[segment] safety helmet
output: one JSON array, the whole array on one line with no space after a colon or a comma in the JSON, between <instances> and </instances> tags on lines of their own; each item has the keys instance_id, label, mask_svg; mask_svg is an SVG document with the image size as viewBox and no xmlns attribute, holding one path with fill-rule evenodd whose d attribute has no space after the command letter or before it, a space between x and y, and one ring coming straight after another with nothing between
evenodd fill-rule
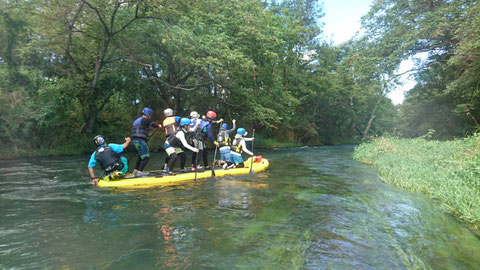
<instances>
[{"instance_id":1,"label":"safety helmet","mask_svg":"<svg viewBox=\"0 0 480 270\"><path fill-rule=\"evenodd\" d=\"M99 146L103 145L106 142L104 137L102 135L98 135L96 136L95 136L93 140L96 145Z\"/></svg>"},{"instance_id":2,"label":"safety helmet","mask_svg":"<svg viewBox=\"0 0 480 270\"><path fill-rule=\"evenodd\" d=\"M181 118L180 122L180 126L190 125L191 124L191 120L189 118L183 117L185 118Z\"/></svg>"},{"instance_id":3,"label":"safety helmet","mask_svg":"<svg viewBox=\"0 0 480 270\"><path fill-rule=\"evenodd\" d=\"M207 119L215 119L217 116L217 114L213 111L208 111L206 114Z\"/></svg>"},{"instance_id":4,"label":"safety helmet","mask_svg":"<svg viewBox=\"0 0 480 270\"><path fill-rule=\"evenodd\" d=\"M222 130L223 129L228 129L228 124L224 123L221 125Z\"/></svg>"},{"instance_id":5,"label":"safety helmet","mask_svg":"<svg viewBox=\"0 0 480 270\"><path fill-rule=\"evenodd\" d=\"M153 115L153 110L147 107L146 107L142 109L142 113L143 115L147 115L148 116Z\"/></svg>"},{"instance_id":6,"label":"safety helmet","mask_svg":"<svg viewBox=\"0 0 480 270\"><path fill-rule=\"evenodd\" d=\"M164 110L164 115L167 116L173 116L173 110L170 108L168 108Z\"/></svg>"},{"instance_id":7,"label":"safety helmet","mask_svg":"<svg viewBox=\"0 0 480 270\"><path fill-rule=\"evenodd\" d=\"M237 134L242 135L244 135L246 132L247 131L243 128L238 128L237 130Z\"/></svg>"},{"instance_id":8,"label":"safety helmet","mask_svg":"<svg viewBox=\"0 0 480 270\"><path fill-rule=\"evenodd\" d=\"M198 112L194 111L193 110L190 114L191 119L192 118L196 118L196 119L200 118L200 114L199 116Z\"/></svg>"}]
</instances>

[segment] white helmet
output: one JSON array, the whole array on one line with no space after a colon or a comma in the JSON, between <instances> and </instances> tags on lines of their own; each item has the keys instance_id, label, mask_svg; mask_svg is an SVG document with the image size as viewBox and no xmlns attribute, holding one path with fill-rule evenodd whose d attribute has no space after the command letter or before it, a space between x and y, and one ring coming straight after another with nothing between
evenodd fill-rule
<instances>
[{"instance_id":1,"label":"white helmet","mask_svg":"<svg viewBox=\"0 0 480 270\"><path fill-rule=\"evenodd\" d=\"M164 115L167 116L172 116L173 114L173 110L170 108L168 108L164 110Z\"/></svg>"},{"instance_id":2,"label":"white helmet","mask_svg":"<svg viewBox=\"0 0 480 270\"><path fill-rule=\"evenodd\" d=\"M200 114L199 116L198 112L194 111L193 110L190 114L191 119L192 118L196 118L196 119L200 118Z\"/></svg>"}]
</instances>

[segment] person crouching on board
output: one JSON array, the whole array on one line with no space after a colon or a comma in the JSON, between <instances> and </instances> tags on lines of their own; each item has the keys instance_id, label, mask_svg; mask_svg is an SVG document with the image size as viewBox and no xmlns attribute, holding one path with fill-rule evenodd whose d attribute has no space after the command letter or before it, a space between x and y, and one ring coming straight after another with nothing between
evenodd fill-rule
<instances>
[{"instance_id":1,"label":"person crouching on board","mask_svg":"<svg viewBox=\"0 0 480 270\"><path fill-rule=\"evenodd\" d=\"M253 157L253 153L248 150L246 146L246 141L253 141L255 137L249 138L244 138L247 134L246 130L243 128L239 128L237 129L237 133L235 136L231 146L230 157L227 168L241 168L245 167L244 162L242 157L242 153L244 152L249 155Z\"/></svg>"},{"instance_id":2,"label":"person crouching on board","mask_svg":"<svg viewBox=\"0 0 480 270\"><path fill-rule=\"evenodd\" d=\"M88 165L88 170L90 174L92 180L92 184L95 185L98 183L98 178L95 176L93 168L95 166L99 163L101 167L105 172L107 174L117 176L121 176L127 173L128 167L128 161L126 157L118 155L126 149L131 141L129 137L125 138L125 142L122 144L115 144L111 143L107 145L105 138L101 135L96 135L93 142L97 145L97 149L93 152L90 158Z\"/></svg>"},{"instance_id":3,"label":"person crouching on board","mask_svg":"<svg viewBox=\"0 0 480 270\"><path fill-rule=\"evenodd\" d=\"M180 129L175 132L176 133L168 137L164 145L166 151L168 155L169 159L167 171L168 174L173 175L173 169L175 165L176 160L180 157L180 163L181 171L186 172L185 166L186 160L186 155L183 150L186 148L198 154L199 149L193 147L188 144L186 139L190 128L191 120L188 118L182 118L180 121Z\"/></svg>"},{"instance_id":4,"label":"person crouching on board","mask_svg":"<svg viewBox=\"0 0 480 270\"><path fill-rule=\"evenodd\" d=\"M232 121L233 126L232 129L228 129L228 124L224 123L221 126L218 133L217 138L218 145L220 154L220 158L219 161L220 165L225 165L230 158L230 154L231 148L230 146L232 141L231 142L230 136L229 136L231 132L235 131L236 127L236 121L234 118Z\"/></svg>"}]
</instances>

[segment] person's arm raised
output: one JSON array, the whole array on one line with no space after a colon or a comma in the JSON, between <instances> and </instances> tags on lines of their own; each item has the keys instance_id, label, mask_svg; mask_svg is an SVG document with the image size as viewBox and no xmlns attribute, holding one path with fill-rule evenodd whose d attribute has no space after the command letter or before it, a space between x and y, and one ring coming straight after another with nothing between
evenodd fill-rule
<instances>
[{"instance_id":1,"label":"person's arm raised","mask_svg":"<svg viewBox=\"0 0 480 270\"><path fill-rule=\"evenodd\" d=\"M123 149L126 149L131 141L131 138L130 137L126 137L125 140L125 141L122 146L123 146Z\"/></svg>"}]
</instances>

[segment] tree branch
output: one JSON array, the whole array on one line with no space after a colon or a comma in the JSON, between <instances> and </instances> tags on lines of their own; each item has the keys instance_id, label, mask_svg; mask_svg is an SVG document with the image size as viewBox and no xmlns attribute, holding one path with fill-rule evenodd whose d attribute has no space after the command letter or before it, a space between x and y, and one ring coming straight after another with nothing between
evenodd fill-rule
<instances>
[{"instance_id":1,"label":"tree branch","mask_svg":"<svg viewBox=\"0 0 480 270\"><path fill-rule=\"evenodd\" d=\"M111 35L114 35L125 29L136 20L139 18L138 15L139 6L137 3L135 10L135 15L133 19L132 19L124 25L118 30L112 33L114 34ZM113 25L112 27L112 32L113 30ZM141 2L140 0L139 2Z\"/></svg>"},{"instance_id":2,"label":"tree branch","mask_svg":"<svg viewBox=\"0 0 480 270\"><path fill-rule=\"evenodd\" d=\"M67 57L73 64L76 70L86 76L85 72L81 69L72 55L71 56L70 49L72 44L73 36L73 31L74 25L79 16L83 9L83 3L81 3L71 22L69 22L67 16L67 12L63 12L64 16L65 23L67 23L68 32L67 45L66 51L65 53ZM57 4L61 9L61 6L58 0L57 0Z\"/></svg>"},{"instance_id":3,"label":"tree branch","mask_svg":"<svg viewBox=\"0 0 480 270\"><path fill-rule=\"evenodd\" d=\"M87 1L86 0L82 0L82 2L89 6L92 10L94 10L97 15L97 16L102 24L106 33L109 34L110 34L110 30L109 30L107 25L103 19L98 9L91 4Z\"/></svg>"},{"instance_id":4,"label":"tree branch","mask_svg":"<svg viewBox=\"0 0 480 270\"><path fill-rule=\"evenodd\" d=\"M151 77L146 79L151 80L155 80L165 85L174 89L176 89L188 91L192 91L196 89L196 87L190 88L188 89L181 86L175 86L168 83L162 80L157 77Z\"/></svg>"}]
</instances>

